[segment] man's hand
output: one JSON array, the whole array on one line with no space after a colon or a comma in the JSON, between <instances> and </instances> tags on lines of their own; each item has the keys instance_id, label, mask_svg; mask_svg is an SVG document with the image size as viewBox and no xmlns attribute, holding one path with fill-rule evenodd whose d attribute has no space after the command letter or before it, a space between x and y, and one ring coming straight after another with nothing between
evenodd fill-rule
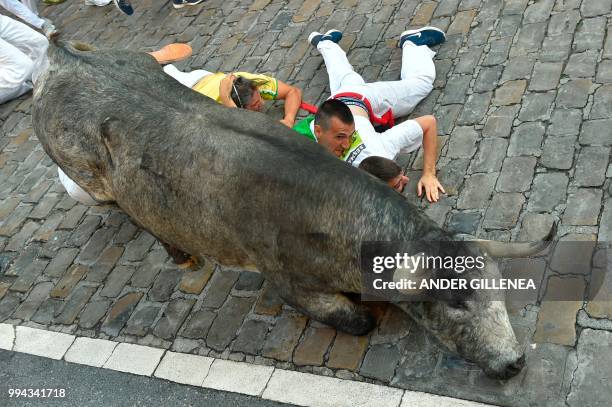
<instances>
[{"instance_id":1,"label":"man's hand","mask_svg":"<svg viewBox=\"0 0 612 407\"><path fill-rule=\"evenodd\" d=\"M292 128L295 122L296 121L286 118L283 119L279 122L290 128Z\"/></svg>"},{"instance_id":2,"label":"man's hand","mask_svg":"<svg viewBox=\"0 0 612 407\"><path fill-rule=\"evenodd\" d=\"M423 193L423 190L425 190L425 194L429 202L437 202L439 199L439 194L438 190L444 193L446 192L435 175L430 174L426 174L421 177L418 183L417 188L417 192L419 197L421 197Z\"/></svg>"},{"instance_id":3,"label":"man's hand","mask_svg":"<svg viewBox=\"0 0 612 407\"><path fill-rule=\"evenodd\" d=\"M233 108L237 107L237 106L232 99L231 94L233 86L234 81L236 80L236 76L232 74L227 74L221 81L219 87L219 93L222 104L228 107L233 107Z\"/></svg>"}]
</instances>

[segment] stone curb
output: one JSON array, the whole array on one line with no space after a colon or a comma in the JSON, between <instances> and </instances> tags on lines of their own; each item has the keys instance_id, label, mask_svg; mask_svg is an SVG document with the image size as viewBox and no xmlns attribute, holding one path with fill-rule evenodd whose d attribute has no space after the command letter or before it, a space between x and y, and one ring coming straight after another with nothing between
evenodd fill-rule
<instances>
[{"instance_id":1,"label":"stone curb","mask_svg":"<svg viewBox=\"0 0 612 407\"><path fill-rule=\"evenodd\" d=\"M260 397L264 399L306 406L366 406L370 405L404 407L411 405L439 407L453 406L470 407L483 407L489 405L464 400L366 383L279 369L271 366L264 366L168 351L152 347L95 339L7 324L0 323L0 349L36 355L70 362L168 380L173 382Z\"/></svg>"}]
</instances>

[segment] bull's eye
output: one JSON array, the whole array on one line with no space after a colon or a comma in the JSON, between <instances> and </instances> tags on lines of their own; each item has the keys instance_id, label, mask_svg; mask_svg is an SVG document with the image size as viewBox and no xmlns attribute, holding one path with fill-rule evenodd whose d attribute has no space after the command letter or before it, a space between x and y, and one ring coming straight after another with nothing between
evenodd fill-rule
<instances>
[{"instance_id":1,"label":"bull's eye","mask_svg":"<svg viewBox=\"0 0 612 407\"><path fill-rule=\"evenodd\" d=\"M468 308L467 304L465 301L459 300L451 300L447 302L448 306L451 308L459 310L467 310Z\"/></svg>"}]
</instances>

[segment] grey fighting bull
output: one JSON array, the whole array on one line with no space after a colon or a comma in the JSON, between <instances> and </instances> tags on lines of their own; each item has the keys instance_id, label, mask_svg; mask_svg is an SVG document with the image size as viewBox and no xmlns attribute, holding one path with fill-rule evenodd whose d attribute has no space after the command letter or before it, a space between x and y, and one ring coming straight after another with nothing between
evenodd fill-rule
<instances>
[{"instance_id":1,"label":"grey fighting bull","mask_svg":"<svg viewBox=\"0 0 612 407\"><path fill-rule=\"evenodd\" d=\"M311 317L354 335L362 335L374 327L375 321L367 308L350 300L344 293L361 293L360 244L364 241L451 239L449 235L396 192L369 175L347 165L321 148L260 113L225 108L171 79L147 54L122 51L91 51L80 45L50 46L50 67L38 81L34 94L33 117L34 130L47 153L65 172L99 202L114 202L136 222L161 240L195 256L211 258L222 264L260 270L285 301ZM525 362L502 302L473 297L459 305L445 301L398 304L448 346L479 365L491 376L505 378L518 373ZM492 260L486 272L500 274Z\"/></svg>"}]
</instances>

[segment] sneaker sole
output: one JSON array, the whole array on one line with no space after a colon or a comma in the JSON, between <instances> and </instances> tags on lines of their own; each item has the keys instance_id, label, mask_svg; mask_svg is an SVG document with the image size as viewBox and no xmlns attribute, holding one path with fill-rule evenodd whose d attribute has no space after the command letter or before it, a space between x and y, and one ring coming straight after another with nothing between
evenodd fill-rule
<instances>
[{"instance_id":1,"label":"sneaker sole","mask_svg":"<svg viewBox=\"0 0 612 407\"><path fill-rule=\"evenodd\" d=\"M201 1L194 3L185 3L179 4L173 3L173 7L176 9L180 9L185 7L188 6L193 6L201 4L204 0L201 0Z\"/></svg>"}]
</instances>

